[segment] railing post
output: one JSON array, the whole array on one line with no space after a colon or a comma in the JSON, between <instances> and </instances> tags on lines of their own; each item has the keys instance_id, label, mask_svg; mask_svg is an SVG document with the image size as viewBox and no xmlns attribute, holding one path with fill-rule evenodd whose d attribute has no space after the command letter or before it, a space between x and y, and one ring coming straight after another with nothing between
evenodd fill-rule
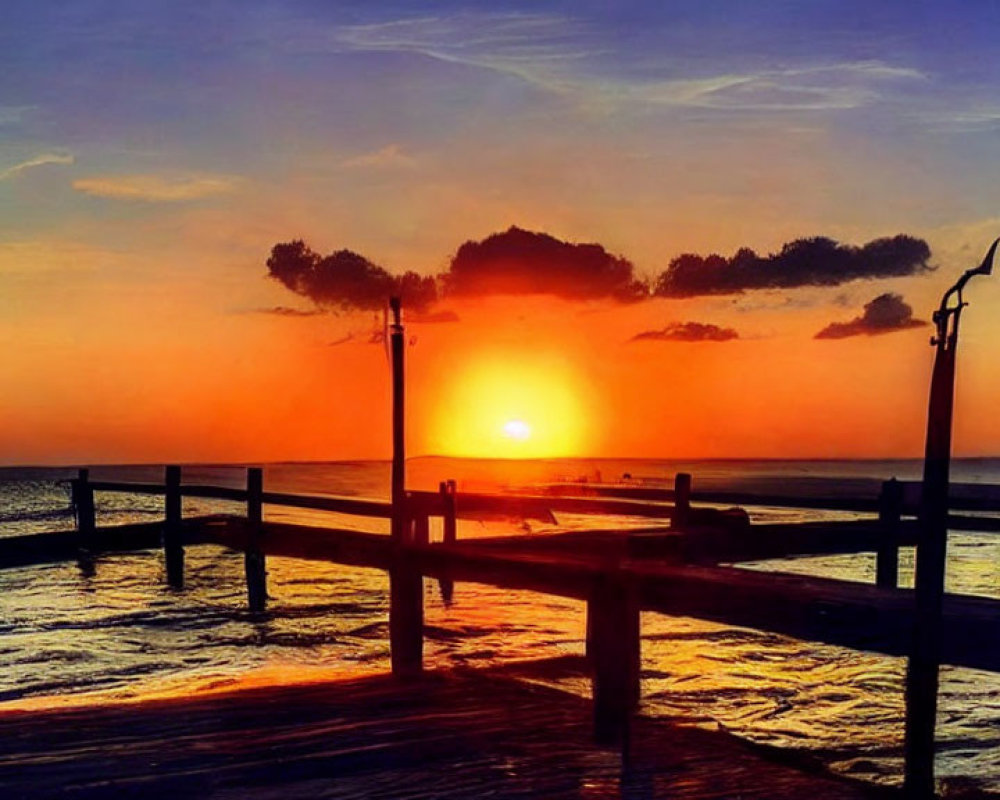
<instances>
[{"instance_id":1,"label":"railing post","mask_svg":"<svg viewBox=\"0 0 1000 800\"><path fill-rule=\"evenodd\" d=\"M898 584L899 529L902 506L902 485L893 477L883 483L879 499L879 518L880 526L878 547L876 557L876 585L885 588L896 588Z\"/></svg>"},{"instance_id":2,"label":"railing post","mask_svg":"<svg viewBox=\"0 0 1000 800\"><path fill-rule=\"evenodd\" d=\"M163 530L163 543L165 556L167 579L170 586L179 589L184 587L184 552L182 538L181 471L180 466L172 465L166 467L165 474L166 493L165 502L165 522Z\"/></svg>"},{"instance_id":3,"label":"railing post","mask_svg":"<svg viewBox=\"0 0 1000 800\"><path fill-rule=\"evenodd\" d=\"M456 543L457 537L456 482L453 480L441 481L439 487L443 508L443 543L448 546ZM446 606L452 603L454 596L454 581L448 577L440 577L438 581L442 600Z\"/></svg>"},{"instance_id":4,"label":"railing post","mask_svg":"<svg viewBox=\"0 0 1000 800\"><path fill-rule=\"evenodd\" d=\"M439 489L444 509L443 518L443 540L445 544L455 544L457 537L456 481L451 480L440 482Z\"/></svg>"},{"instance_id":5,"label":"railing post","mask_svg":"<svg viewBox=\"0 0 1000 800\"><path fill-rule=\"evenodd\" d=\"M674 492L674 513L671 522L671 527L675 529L683 529L686 525L689 517L690 505L691 484L692 480L691 475L687 473L677 473L675 477Z\"/></svg>"},{"instance_id":6,"label":"railing post","mask_svg":"<svg viewBox=\"0 0 1000 800\"><path fill-rule=\"evenodd\" d=\"M78 473L78 478L72 481L72 500L75 510L80 549L89 553L94 553L96 542L96 523L94 497L93 489L89 481L89 469L81 468Z\"/></svg>"},{"instance_id":7,"label":"railing post","mask_svg":"<svg viewBox=\"0 0 1000 800\"><path fill-rule=\"evenodd\" d=\"M247 541L244 558L249 610L256 615L265 611L267 599L266 561L262 546L262 512L263 470L257 466L247 469Z\"/></svg>"},{"instance_id":8,"label":"railing post","mask_svg":"<svg viewBox=\"0 0 1000 800\"><path fill-rule=\"evenodd\" d=\"M423 578L421 573L405 562L407 555L397 551L395 562L390 568L390 605L389 614L391 665L393 674L405 678L418 676L422 671L423 637Z\"/></svg>"},{"instance_id":9,"label":"railing post","mask_svg":"<svg viewBox=\"0 0 1000 800\"><path fill-rule=\"evenodd\" d=\"M630 721L640 699L640 620L638 598L635 588L621 575L602 574L596 578L588 602L588 641L593 674L593 692L595 739L602 744L623 744L627 742Z\"/></svg>"}]
</instances>

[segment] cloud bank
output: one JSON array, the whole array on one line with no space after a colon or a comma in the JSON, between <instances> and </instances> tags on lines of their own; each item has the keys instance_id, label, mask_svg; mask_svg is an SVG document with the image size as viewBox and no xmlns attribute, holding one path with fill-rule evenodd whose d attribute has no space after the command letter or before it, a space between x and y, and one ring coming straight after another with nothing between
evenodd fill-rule
<instances>
[{"instance_id":1,"label":"cloud bank","mask_svg":"<svg viewBox=\"0 0 1000 800\"><path fill-rule=\"evenodd\" d=\"M434 278L422 277L411 271L397 277L357 253L345 249L323 256L313 251L300 239L291 242L275 245L267 262L269 275L297 294L308 298L321 307L346 310L383 310L390 296L401 296L405 307L421 311L436 301L437 293Z\"/></svg>"},{"instance_id":2,"label":"cloud bank","mask_svg":"<svg viewBox=\"0 0 1000 800\"><path fill-rule=\"evenodd\" d=\"M685 254L673 259L667 269L659 275L654 288L654 295L664 297L689 297L703 295L734 294L756 289L793 288L812 286L834 286L854 280L907 276L929 271L930 248L924 240L904 235L874 240L861 247L841 244L823 237L794 240L784 245L780 252L762 257L749 248L741 248L730 259L717 255L704 256Z\"/></svg>"},{"instance_id":3,"label":"cloud bank","mask_svg":"<svg viewBox=\"0 0 1000 800\"><path fill-rule=\"evenodd\" d=\"M494 234L479 242L469 241L460 246L442 280L445 293L453 295L521 294L549 294L572 300L607 299L628 302L644 299L648 294L648 284L635 276L632 262L609 253L600 244L575 244L566 242L549 235L511 227L506 232Z\"/></svg>"},{"instance_id":4,"label":"cloud bank","mask_svg":"<svg viewBox=\"0 0 1000 800\"><path fill-rule=\"evenodd\" d=\"M814 338L819 339L838 339L861 335L876 335L928 325L926 321L914 319L911 306L904 302L900 294L886 293L878 296L864 306L864 311L862 315L846 323L832 323L817 333Z\"/></svg>"},{"instance_id":5,"label":"cloud bank","mask_svg":"<svg viewBox=\"0 0 1000 800\"><path fill-rule=\"evenodd\" d=\"M691 342L706 341L719 342L732 340L740 338L738 332L731 328L726 328L707 323L690 322L673 323L662 329L646 331L633 336L629 341L674 341Z\"/></svg>"}]
</instances>

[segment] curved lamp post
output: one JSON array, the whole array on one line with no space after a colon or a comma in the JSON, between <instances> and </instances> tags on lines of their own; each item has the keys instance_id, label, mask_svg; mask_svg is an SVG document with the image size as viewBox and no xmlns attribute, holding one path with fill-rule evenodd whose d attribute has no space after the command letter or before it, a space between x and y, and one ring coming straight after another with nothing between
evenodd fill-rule
<instances>
[{"instance_id":1,"label":"curved lamp post","mask_svg":"<svg viewBox=\"0 0 1000 800\"><path fill-rule=\"evenodd\" d=\"M1000 239L994 241L980 266L966 271L944 295L939 308L933 315L937 333L930 343L936 347L930 394L915 576L916 614L913 643L909 659L906 680L905 788L908 798L934 797L934 734L937 700L942 604L944 589L948 512L949 479L956 351L960 315L966 304L961 293L969 279L976 275L990 275Z\"/></svg>"}]
</instances>

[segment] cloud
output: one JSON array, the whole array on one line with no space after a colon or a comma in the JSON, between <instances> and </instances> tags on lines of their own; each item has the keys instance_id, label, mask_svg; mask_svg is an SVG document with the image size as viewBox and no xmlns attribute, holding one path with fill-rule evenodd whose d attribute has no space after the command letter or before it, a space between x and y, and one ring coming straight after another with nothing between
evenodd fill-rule
<instances>
[{"instance_id":1,"label":"cloud","mask_svg":"<svg viewBox=\"0 0 1000 800\"><path fill-rule=\"evenodd\" d=\"M206 174L166 175L136 175L101 176L79 179L73 182L73 188L88 195L117 199L151 202L183 202L230 193L236 188L238 180L231 176Z\"/></svg>"},{"instance_id":2,"label":"cloud","mask_svg":"<svg viewBox=\"0 0 1000 800\"><path fill-rule=\"evenodd\" d=\"M723 328L713 324L690 322L673 323L662 329L646 331L633 336L629 341L681 341L686 342L709 341L717 342L733 340L740 338L738 332L731 328Z\"/></svg>"},{"instance_id":3,"label":"cloud","mask_svg":"<svg viewBox=\"0 0 1000 800\"><path fill-rule=\"evenodd\" d=\"M297 294L308 298L321 307L329 309L352 310L383 310L391 296L401 296L405 307L419 311L425 309L437 299L437 292L434 278L420 276L413 272L407 272L400 276L394 276L361 255L344 248L324 257L313 251L300 240L274 245L267 261L269 275Z\"/></svg>"},{"instance_id":4,"label":"cloud","mask_svg":"<svg viewBox=\"0 0 1000 800\"><path fill-rule=\"evenodd\" d=\"M633 265L627 259L609 254L600 244L571 244L549 235L512 227L505 232L494 234L479 242L469 241L460 246L442 280L445 292L454 295L515 294L550 294L573 300L604 299L634 301L648 297L648 286L635 276Z\"/></svg>"},{"instance_id":5,"label":"cloud","mask_svg":"<svg viewBox=\"0 0 1000 800\"><path fill-rule=\"evenodd\" d=\"M734 294L755 289L792 288L807 286L834 286L853 280L895 277L918 274L934 269L928 264L930 249L925 241L905 235L874 240L861 247L844 245L823 237L796 240L785 244L780 252L764 257L747 248L740 249L730 259L717 255L704 256L685 254L673 259L667 269L659 275L654 288L654 295L665 297L687 297L703 295Z\"/></svg>"},{"instance_id":6,"label":"cloud","mask_svg":"<svg viewBox=\"0 0 1000 800\"><path fill-rule=\"evenodd\" d=\"M912 308L905 302L900 294L886 293L875 298L864 306L864 311L862 315L846 323L832 323L817 333L814 338L819 339L838 339L861 335L876 335L928 325L925 321L913 319Z\"/></svg>"},{"instance_id":7,"label":"cloud","mask_svg":"<svg viewBox=\"0 0 1000 800\"><path fill-rule=\"evenodd\" d=\"M44 153L0 171L0 181L8 179L24 171L40 166L51 164L69 165L73 164L75 160L73 154L63 153Z\"/></svg>"},{"instance_id":8,"label":"cloud","mask_svg":"<svg viewBox=\"0 0 1000 800\"><path fill-rule=\"evenodd\" d=\"M656 82L635 86L632 91L637 97L651 103L723 110L746 111L806 111L850 109L870 104L880 97L880 84L889 81L925 79L923 73L910 68L887 65L880 62L848 62L834 64Z\"/></svg>"},{"instance_id":9,"label":"cloud","mask_svg":"<svg viewBox=\"0 0 1000 800\"><path fill-rule=\"evenodd\" d=\"M321 315L323 312L319 309L306 310L282 306L275 306L277 307L255 309L256 313L287 317L307 317Z\"/></svg>"},{"instance_id":10,"label":"cloud","mask_svg":"<svg viewBox=\"0 0 1000 800\"><path fill-rule=\"evenodd\" d=\"M406 154L401 146L397 144L390 144L380 149L343 160L341 166L347 168L373 168L377 169L410 168L416 164L416 159Z\"/></svg>"}]
</instances>

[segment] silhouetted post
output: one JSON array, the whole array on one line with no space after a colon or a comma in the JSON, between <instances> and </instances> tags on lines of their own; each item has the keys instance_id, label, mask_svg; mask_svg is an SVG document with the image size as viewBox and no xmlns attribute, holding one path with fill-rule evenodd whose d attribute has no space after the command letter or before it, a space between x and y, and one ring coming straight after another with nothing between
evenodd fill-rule
<instances>
[{"instance_id":1,"label":"silhouetted post","mask_svg":"<svg viewBox=\"0 0 1000 800\"><path fill-rule=\"evenodd\" d=\"M166 488L165 507L165 522L163 530L163 542L168 584L177 589L183 588L184 578L184 552L182 540L181 470L178 465L166 466L165 477Z\"/></svg>"},{"instance_id":2,"label":"silhouetted post","mask_svg":"<svg viewBox=\"0 0 1000 800\"><path fill-rule=\"evenodd\" d=\"M429 544L429 519L428 515L424 513L420 513L413 518L413 539L416 544Z\"/></svg>"},{"instance_id":3,"label":"silhouetted post","mask_svg":"<svg viewBox=\"0 0 1000 800\"><path fill-rule=\"evenodd\" d=\"M442 514L443 526L442 538L445 545L456 544L457 537L456 482L453 480L441 481L439 487L443 510ZM446 606L452 603L454 595L454 581L446 576L438 579L442 600Z\"/></svg>"},{"instance_id":4,"label":"silhouetted post","mask_svg":"<svg viewBox=\"0 0 1000 800\"><path fill-rule=\"evenodd\" d=\"M78 477L72 481L72 500L75 510L80 549L89 553L93 553L95 549L96 529L96 521L94 497L93 489L89 481L89 469L81 468L78 473Z\"/></svg>"},{"instance_id":5,"label":"silhouetted post","mask_svg":"<svg viewBox=\"0 0 1000 800\"><path fill-rule=\"evenodd\" d=\"M414 536L408 509L405 488L405 433L404 332L401 320L401 306L399 297L389 300L393 319L390 331L390 343L392 370L392 440L391 497L392 507L391 536L397 547L394 562L389 571L390 583L390 603L389 618L392 673L404 677L414 677L422 672L423 626L423 576L406 563L407 555L403 547L413 542Z\"/></svg>"},{"instance_id":6,"label":"silhouetted post","mask_svg":"<svg viewBox=\"0 0 1000 800\"><path fill-rule=\"evenodd\" d=\"M249 609L254 614L262 613L266 607L267 596L266 573L266 561L262 546L261 538L263 533L262 522L263 469L258 467L247 469L247 518L248 522L247 541L244 557Z\"/></svg>"},{"instance_id":7,"label":"silhouetted post","mask_svg":"<svg viewBox=\"0 0 1000 800\"><path fill-rule=\"evenodd\" d=\"M967 281L975 274L990 274L999 239L994 242L981 265L964 273L957 283L946 292L933 318L936 325L936 335L932 342L936 349L930 393L915 578L916 616L906 678L906 711L904 792L911 798L934 798L935 731L941 639L941 620L946 562L949 480L956 348L960 315L964 305L962 291ZM954 295L957 301L953 306L948 303Z\"/></svg>"},{"instance_id":8,"label":"silhouetted post","mask_svg":"<svg viewBox=\"0 0 1000 800\"><path fill-rule=\"evenodd\" d=\"M638 598L634 587L621 575L602 574L596 578L588 603L588 639L593 675L593 691L595 738L600 744L620 744L627 742L630 719L640 700L640 623Z\"/></svg>"},{"instance_id":9,"label":"silhouetted post","mask_svg":"<svg viewBox=\"0 0 1000 800\"><path fill-rule=\"evenodd\" d=\"M685 527L689 518L690 506L691 484L691 475L687 473L677 473L675 477L674 494L674 513L671 522L671 527L675 529L681 529Z\"/></svg>"},{"instance_id":10,"label":"silhouetted post","mask_svg":"<svg viewBox=\"0 0 1000 800\"><path fill-rule=\"evenodd\" d=\"M456 483L453 479L439 483L439 488L443 506L443 543L448 544L454 544L457 540L457 517L456 494Z\"/></svg>"},{"instance_id":11,"label":"silhouetted post","mask_svg":"<svg viewBox=\"0 0 1000 800\"><path fill-rule=\"evenodd\" d=\"M405 499L405 412L404 331L401 321L401 309L400 298L392 297L390 303L393 320L390 330L390 341L392 376L392 455L391 478L391 499L393 511L392 524L392 536L397 542L406 538Z\"/></svg>"},{"instance_id":12,"label":"silhouetted post","mask_svg":"<svg viewBox=\"0 0 1000 800\"><path fill-rule=\"evenodd\" d=\"M880 526L878 547L876 557L876 585L885 588L896 588L898 584L899 529L902 506L902 485L893 478L883 483L879 499L879 518Z\"/></svg>"}]
</instances>

